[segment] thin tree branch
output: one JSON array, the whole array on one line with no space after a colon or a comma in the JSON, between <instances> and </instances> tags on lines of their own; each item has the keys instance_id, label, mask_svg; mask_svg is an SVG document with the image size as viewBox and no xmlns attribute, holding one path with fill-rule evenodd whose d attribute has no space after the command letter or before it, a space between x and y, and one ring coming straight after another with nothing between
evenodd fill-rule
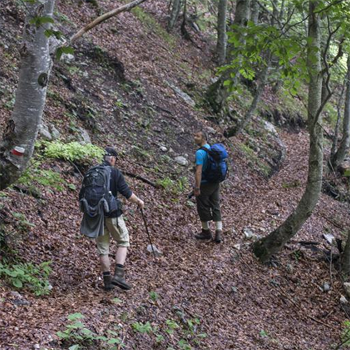
<instances>
[{"instance_id":1,"label":"thin tree branch","mask_svg":"<svg viewBox=\"0 0 350 350\"><path fill-rule=\"evenodd\" d=\"M142 181L156 188L159 188L160 186L153 182L139 175L134 174L129 172L123 171L123 175L124 174L128 176Z\"/></svg>"},{"instance_id":2,"label":"thin tree branch","mask_svg":"<svg viewBox=\"0 0 350 350\"><path fill-rule=\"evenodd\" d=\"M116 16L117 15L122 12L129 11L133 8L148 0L135 0L128 4L122 6L116 9L110 11L100 16L81 29L75 34L70 38L69 43L70 45L74 44L77 40L87 32L96 26L112 17Z\"/></svg>"}]
</instances>

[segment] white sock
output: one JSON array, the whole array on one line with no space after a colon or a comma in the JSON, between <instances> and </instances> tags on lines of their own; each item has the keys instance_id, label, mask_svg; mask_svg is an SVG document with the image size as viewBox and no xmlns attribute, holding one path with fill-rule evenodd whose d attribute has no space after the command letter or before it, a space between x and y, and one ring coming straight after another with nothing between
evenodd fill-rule
<instances>
[{"instance_id":1,"label":"white sock","mask_svg":"<svg viewBox=\"0 0 350 350\"><path fill-rule=\"evenodd\" d=\"M209 226L207 221L203 222L202 220L201 225L202 223L202 229L207 230L209 229Z\"/></svg>"},{"instance_id":2,"label":"white sock","mask_svg":"<svg viewBox=\"0 0 350 350\"><path fill-rule=\"evenodd\" d=\"M222 230L223 224L222 226L222 221L217 221L216 223L215 221L216 230Z\"/></svg>"}]
</instances>

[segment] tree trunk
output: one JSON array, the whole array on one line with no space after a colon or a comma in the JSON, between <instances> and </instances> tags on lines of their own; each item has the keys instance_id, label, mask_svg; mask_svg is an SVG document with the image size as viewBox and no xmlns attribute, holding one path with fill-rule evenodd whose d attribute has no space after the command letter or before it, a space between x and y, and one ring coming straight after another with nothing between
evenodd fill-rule
<instances>
[{"instance_id":1,"label":"tree trunk","mask_svg":"<svg viewBox=\"0 0 350 350\"><path fill-rule=\"evenodd\" d=\"M344 110L343 127L343 136L339 148L331 159L331 164L334 170L344 161L350 147L350 55L347 61L347 74L346 81L345 104Z\"/></svg>"},{"instance_id":2,"label":"tree trunk","mask_svg":"<svg viewBox=\"0 0 350 350\"><path fill-rule=\"evenodd\" d=\"M231 74L233 70L227 69L223 74L217 81L209 86L206 92L206 98L208 103L212 109L215 113L219 113L223 108L229 93L227 89L224 85L224 81L230 79ZM234 21L234 25L242 26L246 26L248 21L250 17L250 0L237 0ZM227 50L227 63L232 59L231 49L229 44ZM235 82L237 79L235 77Z\"/></svg>"},{"instance_id":3,"label":"tree trunk","mask_svg":"<svg viewBox=\"0 0 350 350\"><path fill-rule=\"evenodd\" d=\"M223 65L225 63L226 59L227 37L226 33L227 21L227 0L219 0L218 12L217 33L217 47L218 63L219 65Z\"/></svg>"},{"instance_id":4,"label":"tree trunk","mask_svg":"<svg viewBox=\"0 0 350 350\"><path fill-rule=\"evenodd\" d=\"M341 264L342 268L342 272L345 278L348 279L350 276L350 235L348 231L348 235L346 244L344 250L342 254Z\"/></svg>"},{"instance_id":5,"label":"tree trunk","mask_svg":"<svg viewBox=\"0 0 350 350\"><path fill-rule=\"evenodd\" d=\"M256 25L258 24L259 20L259 5L258 0L251 0L251 14L250 18L252 22Z\"/></svg>"},{"instance_id":6,"label":"tree trunk","mask_svg":"<svg viewBox=\"0 0 350 350\"><path fill-rule=\"evenodd\" d=\"M345 80L342 86L341 90L337 104L337 119L334 131L334 134L332 143L330 159L328 163L329 167L329 170L334 170L332 167L331 160L334 156L337 150L338 146L338 140L340 125L342 115L341 114L341 108L344 92L344 91L346 84L346 80Z\"/></svg>"},{"instance_id":7,"label":"tree trunk","mask_svg":"<svg viewBox=\"0 0 350 350\"><path fill-rule=\"evenodd\" d=\"M170 33L173 29L178 18L180 12L181 6L181 0L173 0L169 19L167 28Z\"/></svg>"},{"instance_id":8,"label":"tree trunk","mask_svg":"<svg viewBox=\"0 0 350 350\"><path fill-rule=\"evenodd\" d=\"M253 247L254 253L262 263L266 263L271 259L272 255L280 251L283 247L299 230L305 222L311 215L318 201L321 189L323 168L323 131L321 123L321 105L322 83L321 68L320 45L320 35L319 14L315 13L319 0L309 0L309 33L308 58L309 80L310 78L308 97L308 123L310 136L309 157L309 170L307 183L305 191L296 209L286 220L283 224L264 238L256 242Z\"/></svg>"},{"instance_id":9,"label":"tree trunk","mask_svg":"<svg viewBox=\"0 0 350 350\"><path fill-rule=\"evenodd\" d=\"M52 65L49 53L49 40L44 32L50 27L49 23L40 25L30 23L31 20L42 17L52 17L55 0L44 0L40 2L26 2L26 5L28 13L26 19L23 38L23 45L21 51L21 66L19 74L19 81L17 89L14 109L11 117L7 122L0 147L0 190L5 188L19 178L31 157L34 149L34 145L42 117L43 110L45 105L47 86Z\"/></svg>"},{"instance_id":10,"label":"tree trunk","mask_svg":"<svg viewBox=\"0 0 350 350\"><path fill-rule=\"evenodd\" d=\"M259 85L255 93L254 97L250 106L248 110L241 121L238 125L225 131L225 136L227 137L231 137L237 135L242 132L243 128L244 129L251 119L256 109L266 85L270 63L270 59L268 59L267 64L267 65L261 73Z\"/></svg>"}]
</instances>

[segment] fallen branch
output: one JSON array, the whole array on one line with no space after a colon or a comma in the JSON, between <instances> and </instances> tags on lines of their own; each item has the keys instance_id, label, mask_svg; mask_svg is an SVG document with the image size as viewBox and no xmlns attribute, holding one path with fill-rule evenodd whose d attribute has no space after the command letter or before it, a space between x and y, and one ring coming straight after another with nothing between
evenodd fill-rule
<instances>
[{"instance_id":1,"label":"fallen branch","mask_svg":"<svg viewBox=\"0 0 350 350\"><path fill-rule=\"evenodd\" d=\"M142 181L156 188L159 188L160 186L153 182L143 177L142 176L127 172L123 171L123 175L124 174L128 176Z\"/></svg>"},{"instance_id":2,"label":"fallen branch","mask_svg":"<svg viewBox=\"0 0 350 350\"><path fill-rule=\"evenodd\" d=\"M148 0L135 0L128 4L122 6L116 9L110 11L100 16L81 29L75 34L71 37L69 41L69 45L71 45L75 43L79 38L96 26L112 17L116 16L122 12L130 11L133 8Z\"/></svg>"}]
</instances>

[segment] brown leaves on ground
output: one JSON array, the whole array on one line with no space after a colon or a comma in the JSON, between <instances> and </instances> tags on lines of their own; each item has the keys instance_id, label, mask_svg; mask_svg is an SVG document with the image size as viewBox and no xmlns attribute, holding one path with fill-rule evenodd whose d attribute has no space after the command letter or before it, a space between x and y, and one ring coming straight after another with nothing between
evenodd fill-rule
<instances>
[{"instance_id":1,"label":"brown leaves on ground","mask_svg":"<svg viewBox=\"0 0 350 350\"><path fill-rule=\"evenodd\" d=\"M337 341L344 315L340 307L341 283L336 270L325 261L323 255L300 245L298 241L315 241L324 246L321 235L325 230L339 236L339 228L332 225L333 220L346 225L346 206L323 195L315 212L298 235L277 258L278 267L266 267L259 264L253 256L247 243L243 238L243 228L249 227L257 234L265 234L282 222L295 206L302 193L306 177L307 157L307 134L283 134L288 150L287 160L281 172L268 181L246 173L246 169L237 165L236 173L222 188L222 202L225 242L221 244L197 242L192 235L200 228L194 207L187 207L185 195L177 197L130 179L131 188L146 202L146 217L153 242L164 254L156 260L146 251L148 240L141 216L133 205L126 205L125 214L133 243L127 261L127 279L134 286L130 292L115 291L107 293L103 291L94 243L79 235L80 216L75 192L69 191L45 197L45 203L11 192L5 206L23 211L36 226L19 247L19 255L28 261L40 262L51 260L53 270L50 280L53 287L50 295L38 298L20 291L29 304L17 305L10 289L4 283L0 288L1 349L32 349L35 343L47 348L60 349L55 332L65 329L68 315L77 312L82 313L90 329L101 334L119 324L123 325L120 334L128 349L155 349L155 337L133 331L131 325L136 322L157 324L161 332L166 330L166 320L176 320L181 323L177 309L187 319L200 318L200 331L209 335L198 345L193 344L194 349L328 349ZM167 338L167 345L176 345L182 335L175 333ZM325 281L331 284L331 290L326 294L321 288ZM149 292L157 292L157 301L150 298ZM297 183L301 185L288 187L285 183ZM112 302L115 297L121 300L117 303ZM72 179L78 186L79 180ZM38 216L38 209L44 214Z\"/></svg>"}]
</instances>

